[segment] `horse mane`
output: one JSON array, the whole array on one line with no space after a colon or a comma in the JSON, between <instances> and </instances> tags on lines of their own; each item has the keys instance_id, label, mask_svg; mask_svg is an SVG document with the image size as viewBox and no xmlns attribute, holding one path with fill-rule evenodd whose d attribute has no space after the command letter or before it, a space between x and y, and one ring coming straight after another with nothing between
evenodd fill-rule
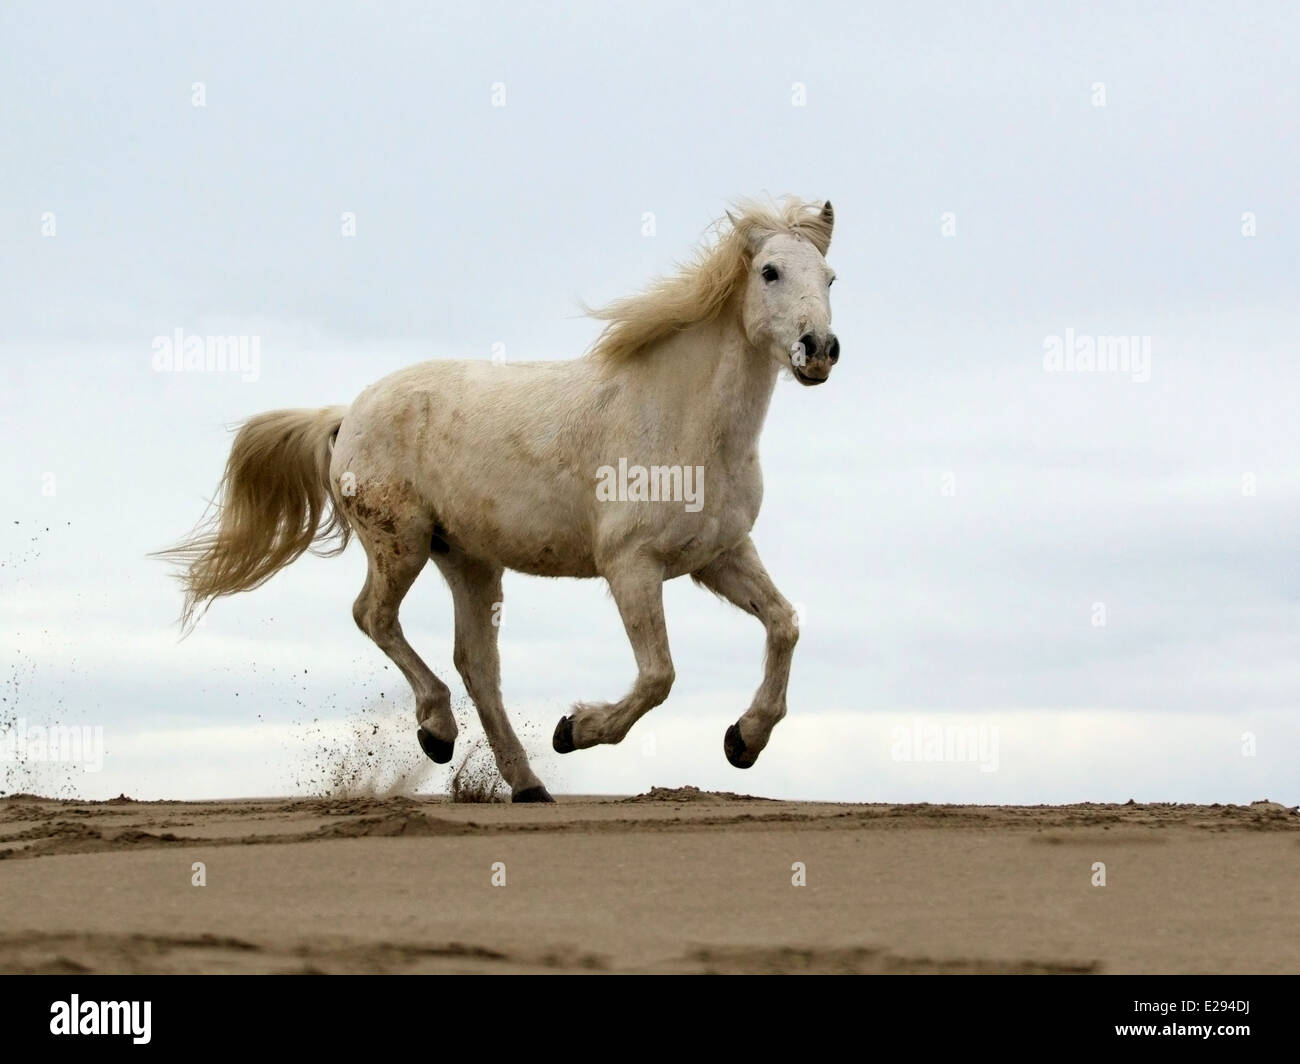
<instances>
[{"instance_id":1,"label":"horse mane","mask_svg":"<svg viewBox=\"0 0 1300 1064\"><path fill-rule=\"evenodd\" d=\"M692 258L669 275L657 279L642 292L587 311L590 316L608 323L589 352L590 356L611 363L624 363L686 327L716 319L745 278L755 241L777 232L807 237L824 255L829 245L832 224L829 206L788 197L772 205L750 200L740 201L709 229L714 238L703 243Z\"/></svg>"}]
</instances>

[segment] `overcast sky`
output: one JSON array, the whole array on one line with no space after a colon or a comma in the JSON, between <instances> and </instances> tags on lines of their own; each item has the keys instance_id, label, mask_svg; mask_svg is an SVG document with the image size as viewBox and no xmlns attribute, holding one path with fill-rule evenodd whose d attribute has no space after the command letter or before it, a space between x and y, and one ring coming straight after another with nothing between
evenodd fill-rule
<instances>
[{"instance_id":1,"label":"overcast sky","mask_svg":"<svg viewBox=\"0 0 1300 1064\"><path fill-rule=\"evenodd\" d=\"M507 576L502 648L505 700L552 790L630 792L660 783L845 801L1300 800L1300 367L1299 16L1292 5L1046 3L1041 5L680 4L610 5L257 3L122 5L35 3L0 7L0 564L3 726L66 723L104 728L104 768L10 766L0 789L204 798L312 790L346 754L362 720L379 722L384 769L438 792L447 780L415 747L411 694L349 616L365 567L361 551L299 562L257 592L217 603L193 637L177 642L178 590L147 552L172 542L198 519L223 467L234 422L265 409L349 402L369 382L421 358L578 357L598 332L579 309L632 291L683 257L734 197L792 194L835 202L833 310L843 358L826 388L779 384L762 442L767 493L754 537L778 585L804 616L786 718L756 767L742 774L723 760L722 733L747 705L760 676L762 629L684 580L665 593L678 684L620 747L552 755L548 736L572 701L617 698L633 679L632 655L603 584ZM257 336L258 378L153 370L153 339L176 332ZM405 603L406 634L457 695L449 595L432 566ZM1050 372L1044 361L1055 339L1138 336L1146 372ZM974 727L995 759L923 762L908 736Z\"/></svg>"}]
</instances>

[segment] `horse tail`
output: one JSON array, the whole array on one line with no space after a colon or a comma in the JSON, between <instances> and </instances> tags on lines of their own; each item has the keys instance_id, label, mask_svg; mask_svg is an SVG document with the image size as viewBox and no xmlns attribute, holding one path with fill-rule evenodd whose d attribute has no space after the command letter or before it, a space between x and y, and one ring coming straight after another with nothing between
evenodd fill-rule
<instances>
[{"instance_id":1,"label":"horse tail","mask_svg":"<svg viewBox=\"0 0 1300 1064\"><path fill-rule=\"evenodd\" d=\"M336 508L328 477L333 443L348 408L338 406L307 410L278 410L254 416L238 429L219 489L210 511L186 540L154 555L183 566L179 575L185 594L181 626L188 632L199 613L215 598L254 589L310 549L321 555L337 554L346 547L351 530Z\"/></svg>"}]
</instances>

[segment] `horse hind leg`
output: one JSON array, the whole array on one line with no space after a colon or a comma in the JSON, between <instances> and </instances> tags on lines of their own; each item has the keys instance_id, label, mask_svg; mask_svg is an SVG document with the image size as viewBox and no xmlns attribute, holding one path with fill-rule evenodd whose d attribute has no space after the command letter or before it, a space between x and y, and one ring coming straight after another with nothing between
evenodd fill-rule
<instances>
[{"instance_id":1,"label":"horse hind leg","mask_svg":"<svg viewBox=\"0 0 1300 1064\"><path fill-rule=\"evenodd\" d=\"M552 802L553 798L531 768L526 753L509 720L501 697L498 643L499 627L498 609L502 599L501 568L465 556L461 553L439 552L434 559L452 591L455 610L454 662L469 694L476 706L501 776L511 788L513 802Z\"/></svg>"},{"instance_id":2,"label":"horse hind leg","mask_svg":"<svg viewBox=\"0 0 1300 1064\"><path fill-rule=\"evenodd\" d=\"M405 638L398 617L401 602L428 561L432 522L427 528L413 525L399 532L358 525L358 534L367 552L368 570L365 586L354 604L353 615L357 624L393 662L406 678L416 696L417 738L425 754L436 763L443 764L451 760L458 729L451 711L450 691L417 654Z\"/></svg>"}]
</instances>

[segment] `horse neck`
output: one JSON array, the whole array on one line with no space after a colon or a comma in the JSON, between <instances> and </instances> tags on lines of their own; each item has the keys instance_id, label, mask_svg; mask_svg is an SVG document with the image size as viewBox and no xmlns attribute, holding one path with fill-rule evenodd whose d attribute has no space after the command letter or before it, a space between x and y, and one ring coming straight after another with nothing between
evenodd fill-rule
<instances>
[{"instance_id":1,"label":"horse neck","mask_svg":"<svg viewBox=\"0 0 1300 1064\"><path fill-rule=\"evenodd\" d=\"M749 344L737 314L725 314L715 321L687 328L652 351L645 352L635 375L656 397L645 408L655 411L660 423L676 423L683 435L698 436L702 445L728 456L745 457L754 450L765 419L778 374L777 364Z\"/></svg>"},{"instance_id":2,"label":"horse neck","mask_svg":"<svg viewBox=\"0 0 1300 1064\"><path fill-rule=\"evenodd\" d=\"M771 358L751 346L738 322L726 326L717 349L718 357L712 368L708 415L713 418L715 424L728 424L729 430L725 439L741 453L747 454L755 448L766 418L779 370Z\"/></svg>"}]
</instances>

